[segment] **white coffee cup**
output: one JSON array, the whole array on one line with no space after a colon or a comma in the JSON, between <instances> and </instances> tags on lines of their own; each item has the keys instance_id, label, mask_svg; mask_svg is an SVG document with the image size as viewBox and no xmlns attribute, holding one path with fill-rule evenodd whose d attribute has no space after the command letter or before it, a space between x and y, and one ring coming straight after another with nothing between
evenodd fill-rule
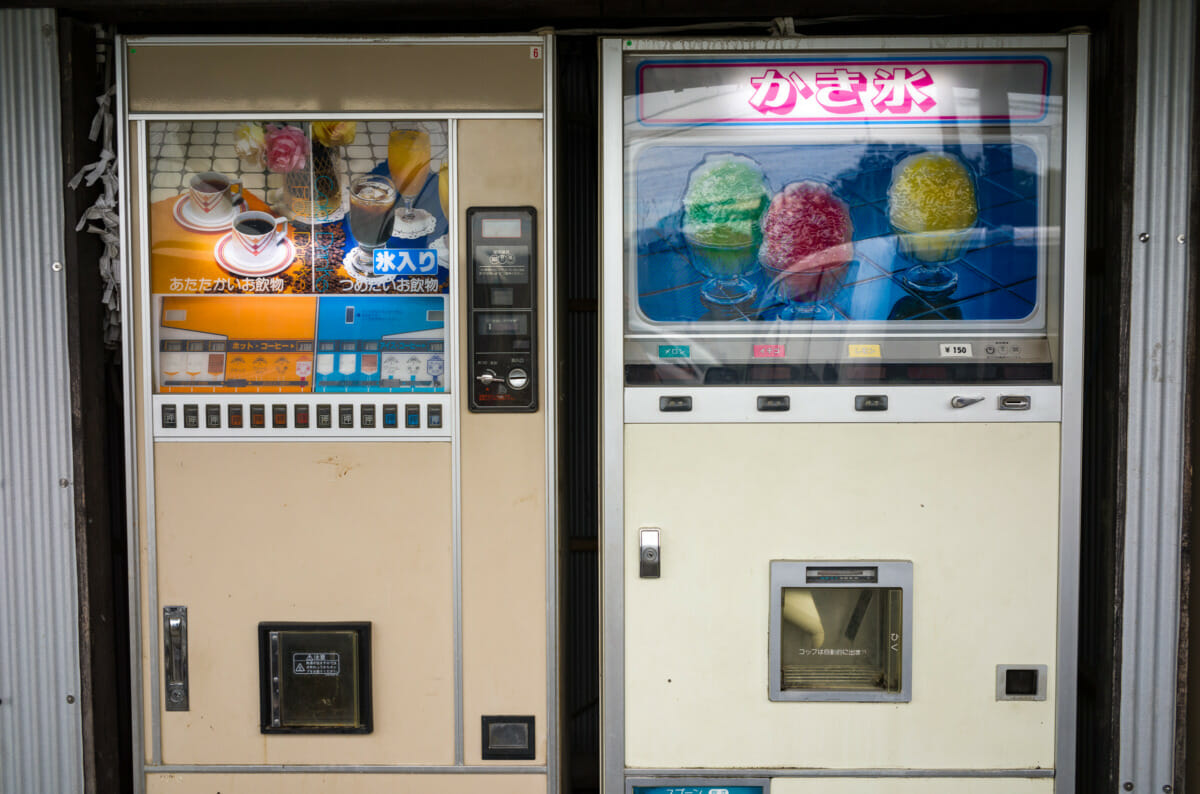
<instances>
[{"instance_id":1,"label":"white coffee cup","mask_svg":"<svg viewBox=\"0 0 1200 794\"><path fill-rule=\"evenodd\" d=\"M241 199L243 188L241 180L234 180L221 173L211 171L193 175L189 182L189 195L192 205L205 216L214 215L218 217L229 212L232 208L236 193L237 201Z\"/></svg>"},{"instance_id":2,"label":"white coffee cup","mask_svg":"<svg viewBox=\"0 0 1200 794\"><path fill-rule=\"evenodd\" d=\"M287 217L276 217L267 212L257 211L244 211L234 217L232 228L234 238L249 256L256 257L262 255L275 245L281 244L287 238L288 222Z\"/></svg>"}]
</instances>

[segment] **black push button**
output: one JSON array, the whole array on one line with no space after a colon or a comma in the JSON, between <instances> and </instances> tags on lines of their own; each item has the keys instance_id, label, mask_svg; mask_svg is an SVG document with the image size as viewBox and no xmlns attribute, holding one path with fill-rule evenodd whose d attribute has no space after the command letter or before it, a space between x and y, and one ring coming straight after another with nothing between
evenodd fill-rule
<instances>
[{"instance_id":1,"label":"black push button","mask_svg":"<svg viewBox=\"0 0 1200 794\"><path fill-rule=\"evenodd\" d=\"M888 399L887 395L856 395L855 400L855 411L888 411Z\"/></svg>"},{"instance_id":2,"label":"black push button","mask_svg":"<svg viewBox=\"0 0 1200 794\"><path fill-rule=\"evenodd\" d=\"M786 396L757 396L757 410L761 412L785 412L790 410L790 397Z\"/></svg>"},{"instance_id":3,"label":"black push button","mask_svg":"<svg viewBox=\"0 0 1200 794\"><path fill-rule=\"evenodd\" d=\"M309 415L309 406L306 404L295 404L293 408L293 427L298 428L308 428L310 420Z\"/></svg>"},{"instance_id":4,"label":"black push button","mask_svg":"<svg viewBox=\"0 0 1200 794\"><path fill-rule=\"evenodd\" d=\"M221 428L221 418L220 405L206 405L206 428Z\"/></svg>"},{"instance_id":5,"label":"black push button","mask_svg":"<svg viewBox=\"0 0 1200 794\"><path fill-rule=\"evenodd\" d=\"M274 404L272 407L272 428L287 428L287 406L283 404Z\"/></svg>"},{"instance_id":6,"label":"black push button","mask_svg":"<svg viewBox=\"0 0 1200 794\"><path fill-rule=\"evenodd\" d=\"M687 412L692 410L692 396L662 396L659 401L659 406L660 412Z\"/></svg>"},{"instance_id":7,"label":"black push button","mask_svg":"<svg viewBox=\"0 0 1200 794\"><path fill-rule=\"evenodd\" d=\"M252 429L260 429L265 428L265 405L259 404L250 404L250 425Z\"/></svg>"},{"instance_id":8,"label":"black push button","mask_svg":"<svg viewBox=\"0 0 1200 794\"><path fill-rule=\"evenodd\" d=\"M229 428L234 428L239 429L243 427L243 410L241 404L231 404L227 406L227 423Z\"/></svg>"},{"instance_id":9,"label":"black push button","mask_svg":"<svg viewBox=\"0 0 1200 794\"><path fill-rule=\"evenodd\" d=\"M328 429L332 427L332 413L330 404L319 404L316 406L317 424L318 428Z\"/></svg>"},{"instance_id":10,"label":"black push button","mask_svg":"<svg viewBox=\"0 0 1200 794\"><path fill-rule=\"evenodd\" d=\"M427 406L426 423L426 427L436 429L442 427L442 406L439 404L431 404Z\"/></svg>"},{"instance_id":11,"label":"black push button","mask_svg":"<svg viewBox=\"0 0 1200 794\"><path fill-rule=\"evenodd\" d=\"M339 404L339 428L348 429L354 427L354 406L350 404Z\"/></svg>"},{"instance_id":12,"label":"black push button","mask_svg":"<svg viewBox=\"0 0 1200 794\"><path fill-rule=\"evenodd\" d=\"M372 404L362 404L360 407L360 427L365 428L375 428L375 406Z\"/></svg>"},{"instance_id":13,"label":"black push button","mask_svg":"<svg viewBox=\"0 0 1200 794\"><path fill-rule=\"evenodd\" d=\"M405 406L405 424L406 428L420 428L420 405L409 404Z\"/></svg>"},{"instance_id":14,"label":"black push button","mask_svg":"<svg viewBox=\"0 0 1200 794\"><path fill-rule=\"evenodd\" d=\"M386 429L396 429L398 426L398 408L397 404L384 404L382 408L382 426Z\"/></svg>"},{"instance_id":15,"label":"black push button","mask_svg":"<svg viewBox=\"0 0 1200 794\"><path fill-rule=\"evenodd\" d=\"M195 404L184 404L184 428L199 428L199 406Z\"/></svg>"},{"instance_id":16,"label":"black push button","mask_svg":"<svg viewBox=\"0 0 1200 794\"><path fill-rule=\"evenodd\" d=\"M163 428L173 429L177 427L177 407L173 404L163 404L161 410L162 415L161 418Z\"/></svg>"}]
</instances>

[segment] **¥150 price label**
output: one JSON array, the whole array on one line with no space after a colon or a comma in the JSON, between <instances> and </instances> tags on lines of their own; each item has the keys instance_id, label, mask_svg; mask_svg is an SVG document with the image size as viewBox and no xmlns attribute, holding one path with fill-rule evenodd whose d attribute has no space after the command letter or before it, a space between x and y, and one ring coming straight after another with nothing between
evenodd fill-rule
<instances>
[{"instance_id":1,"label":"\u00a5150 price label","mask_svg":"<svg viewBox=\"0 0 1200 794\"><path fill-rule=\"evenodd\" d=\"M962 357L969 358L973 356L972 345L969 343L955 342L957 343L940 343L940 357Z\"/></svg>"}]
</instances>

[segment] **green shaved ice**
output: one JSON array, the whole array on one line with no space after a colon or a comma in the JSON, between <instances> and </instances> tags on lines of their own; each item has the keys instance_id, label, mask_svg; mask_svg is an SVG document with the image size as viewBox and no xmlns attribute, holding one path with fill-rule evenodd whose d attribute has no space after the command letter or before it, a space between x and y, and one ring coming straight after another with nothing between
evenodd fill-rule
<instances>
[{"instance_id":1,"label":"green shaved ice","mask_svg":"<svg viewBox=\"0 0 1200 794\"><path fill-rule=\"evenodd\" d=\"M768 196L761 172L746 163L729 161L721 163L694 176L684 198L685 217L684 227L699 230L728 224L734 227L740 227L744 235L750 233L752 227L757 224L768 201Z\"/></svg>"}]
</instances>

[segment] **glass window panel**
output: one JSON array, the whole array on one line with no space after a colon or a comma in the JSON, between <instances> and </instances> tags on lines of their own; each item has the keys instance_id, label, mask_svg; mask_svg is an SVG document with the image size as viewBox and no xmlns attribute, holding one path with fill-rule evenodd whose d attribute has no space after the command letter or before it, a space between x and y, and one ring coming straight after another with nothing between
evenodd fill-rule
<instances>
[{"instance_id":1,"label":"glass window panel","mask_svg":"<svg viewBox=\"0 0 1200 794\"><path fill-rule=\"evenodd\" d=\"M849 691L876 690L887 693L899 693L902 686L903 632L903 591L898 588L880 588L782 587L780 677L782 690Z\"/></svg>"}]
</instances>

